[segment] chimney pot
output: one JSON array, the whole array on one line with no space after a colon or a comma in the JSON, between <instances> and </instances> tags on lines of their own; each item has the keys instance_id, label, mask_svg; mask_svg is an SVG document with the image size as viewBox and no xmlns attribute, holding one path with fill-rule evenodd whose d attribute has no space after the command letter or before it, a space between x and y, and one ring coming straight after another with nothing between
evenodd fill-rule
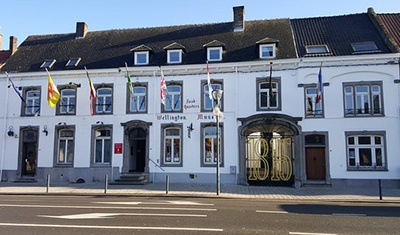
<instances>
[{"instance_id":1,"label":"chimney pot","mask_svg":"<svg viewBox=\"0 0 400 235\"><path fill-rule=\"evenodd\" d=\"M84 38L88 30L88 25L84 22L77 22L76 27L76 38Z\"/></svg>"},{"instance_id":2,"label":"chimney pot","mask_svg":"<svg viewBox=\"0 0 400 235\"><path fill-rule=\"evenodd\" d=\"M239 32L244 31L245 26L244 13L244 6L235 6L237 7L233 7L234 16L234 20L233 24L234 28L233 30L236 32Z\"/></svg>"},{"instance_id":3,"label":"chimney pot","mask_svg":"<svg viewBox=\"0 0 400 235\"><path fill-rule=\"evenodd\" d=\"M9 49L9 50L12 56L13 53L14 54L17 49L17 38L14 36L10 36Z\"/></svg>"}]
</instances>

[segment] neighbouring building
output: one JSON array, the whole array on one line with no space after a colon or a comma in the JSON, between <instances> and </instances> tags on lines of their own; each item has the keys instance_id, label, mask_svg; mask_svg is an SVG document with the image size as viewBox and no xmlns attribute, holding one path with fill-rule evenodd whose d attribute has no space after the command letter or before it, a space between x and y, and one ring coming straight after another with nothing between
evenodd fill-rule
<instances>
[{"instance_id":1,"label":"neighbouring building","mask_svg":"<svg viewBox=\"0 0 400 235\"><path fill-rule=\"evenodd\" d=\"M233 22L99 31L89 31L86 22L77 22L75 33L29 36L1 69L7 71L16 89L8 88L9 83L4 73L0 74L4 108L0 112L3 129L0 169L1 181L17 181L21 180L44 181L49 174L52 180L75 182L103 181L107 174L114 183L136 183L163 182L168 174L171 182L194 183L215 183L217 159L220 158L220 172L222 184L240 184L299 187L316 184L338 187L369 187L381 179L384 187L400 188L400 123L399 14L376 14L371 7L366 13L337 16L291 19L245 20L244 7L233 7ZM61 97L55 108L47 105L48 80L47 69ZM220 102L210 98L210 88L215 91L224 90ZM163 81L166 89L164 103L160 99ZM93 82L95 99L91 99L89 81ZM217 123L218 108L223 115Z\"/></svg>"}]
</instances>

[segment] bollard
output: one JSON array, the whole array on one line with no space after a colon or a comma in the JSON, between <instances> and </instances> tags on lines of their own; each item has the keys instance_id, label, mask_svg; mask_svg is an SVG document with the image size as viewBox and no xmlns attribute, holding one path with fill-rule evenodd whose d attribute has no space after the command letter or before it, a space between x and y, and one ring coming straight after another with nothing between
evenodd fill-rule
<instances>
[{"instance_id":1,"label":"bollard","mask_svg":"<svg viewBox=\"0 0 400 235\"><path fill-rule=\"evenodd\" d=\"M108 175L105 175L105 181L104 190L104 194L108 193L107 192L108 184Z\"/></svg>"},{"instance_id":2,"label":"bollard","mask_svg":"<svg viewBox=\"0 0 400 235\"><path fill-rule=\"evenodd\" d=\"M48 174L47 177L47 182L46 193L50 192L49 191L50 183L50 174Z\"/></svg>"},{"instance_id":3,"label":"bollard","mask_svg":"<svg viewBox=\"0 0 400 235\"><path fill-rule=\"evenodd\" d=\"M381 201L382 199L382 188L381 179L378 180L379 186L379 197Z\"/></svg>"},{"instance_id":4,"label":"bollard","mask_svg":"<svg viewBox=\"0 0 400 235\"><path fill-rule=\"evenodd\" d=\"M166 194L168 194L169 190L169 175L166 175Z\"/></svg>"}]
</instances>

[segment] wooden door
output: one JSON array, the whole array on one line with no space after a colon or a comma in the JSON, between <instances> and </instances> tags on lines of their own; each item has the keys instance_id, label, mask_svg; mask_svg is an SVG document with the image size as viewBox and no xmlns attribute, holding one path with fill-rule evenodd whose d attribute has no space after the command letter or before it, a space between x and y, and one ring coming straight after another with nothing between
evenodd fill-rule
<instances>
[{"instance_id":1,"label":"wooden door","mask_svg":"<svg viewBox=\"0 0 400 235\"><path fill-rule=\"evenodd\" d=\"M306 150L306 169L307 179L310 180L325 180L326 176L325 152L325 147L307 147Z\"/></svg>"}]
</instances>

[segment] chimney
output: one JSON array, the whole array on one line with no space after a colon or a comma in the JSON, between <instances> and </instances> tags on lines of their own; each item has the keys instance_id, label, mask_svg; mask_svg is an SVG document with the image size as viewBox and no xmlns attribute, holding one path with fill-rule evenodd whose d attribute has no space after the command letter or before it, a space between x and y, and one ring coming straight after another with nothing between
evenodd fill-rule
<instances>
[{"instance_id":1,"label":"chimney","mask_svg":"<svg viewBox=\"0 0 400 235\"><path fill-rule=\"evenodd\" d=\"M244 6L235 6L237 7L233 7L234 17L233 25L234 27L234 32L240 32L244 31L245 26L244 15Z\"/></svg>"},{"instance_id":2,"label":"chimney","mask_svg":"<svg viewBox=\"0 0 400 235\"><path fill-rule=\"evenodd\" d=\"M17 49L17 38L14 36L10 36L9 49L9 50L12 56L13 53L14 54Z\"/></svg>"},{"instance_id":3,"label":"chimney","mask_svg":"<svg viewBox=\"0 0 400 235\"><path fill-rule=\"evenodd\" d=\"M88 25L84 22L77 22L76 27L76 38L84 38L86 34L88 29Z\"/></svg>"},{"instance_id":4,"label":"chimney","mask_svg":"<svg viewBox=\"0 0 400 235\"><path fill-rule=\"evenodd\" d=\"M2 38L3 36L0 32L0 52L2 49Z\"/></svg>"}]
</instances>

